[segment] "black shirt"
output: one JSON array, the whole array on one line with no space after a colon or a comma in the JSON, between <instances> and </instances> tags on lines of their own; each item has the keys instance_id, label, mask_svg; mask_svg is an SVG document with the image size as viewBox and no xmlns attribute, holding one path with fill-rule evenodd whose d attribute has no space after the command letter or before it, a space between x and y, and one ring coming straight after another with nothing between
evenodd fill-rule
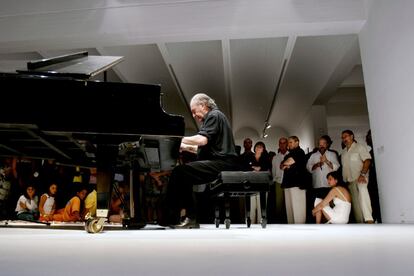
<instances>
[{"instance_id":1,"label":"black shirt","mask_svg":"<svg viewBox=\"0 0 414 276\"><path fill-rule=\"evenodd\" d=\"M231 128L229 123L225 115L221 111L215 108L208 112L204 120L198 133L199 134L206 137L208 139L208 143L204 146L200 146L198 151L199 159L204 160L224 159L237 157L234 140Z\"/></svg>"},{"instance_id":2,"label":"black shirt","mask_svg":"<svg viewBox=\"0 0 414 276\"><path fill-rule=\"evenodd\" d=\"M240 161L242 168L243 171L248 171L252 170L251 165L252 165L252 161L255 157L255 156L254 152L250 151L244 152L244 153L240 155Z\"/></svg>"},{"instance_id":3,"label":"black shirt","mask_svg":"<svg viewBox=\"0 0 414 276\"><path fill-rule=\"evenodd\" d=\"M245 163L242 165L246 165L246 169L244 170L251 171L253 170L252 166L260 167L260 171L269 171L267 170L271 169L271 165L268 154L265 150L261 155L259 159L260 160L256 160L255 153L252 153L247 160L247 164Z\"/></svg>"},{"instance_id":4,"label":"black shirt","mask_svg":"<svg viewBox=\"0 0 414 276\"><path fill-rule=\"evenodd\" d=\"M305 154L303 150L299 147L292 150L289 150L289 154L285 155L284 161L291 157L295 160L294 164L290 166L290 168L284 170L283 180L281 187L284 188L301 187L302 189L305 185L304 181L306 167L305 164Z\"/></svg>"}]
</instances>

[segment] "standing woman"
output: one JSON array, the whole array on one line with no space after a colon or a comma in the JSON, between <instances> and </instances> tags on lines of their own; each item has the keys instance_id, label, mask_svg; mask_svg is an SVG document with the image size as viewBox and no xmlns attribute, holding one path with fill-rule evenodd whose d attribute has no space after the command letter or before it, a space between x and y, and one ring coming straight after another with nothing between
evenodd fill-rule
<instances>
[{"instance_id":1,"label":"standing woman","mask_svg":"<svg viewBox=\"0 0 414 276\"><path fill-rule=\"evenodd\" d=\"M269 160L269 156L264 143L260 141L259 141L255 144L254 149L254 156L252 156L252 158L250 162L251 169L255 171L269 171L271 167L271 164Z\"/></svg>"},{"instance_id":2,"label":"standing woman","mask_svg":"<svg viewBox=\"0 0 414 276\"><path fill-rule=\"evenodd\" d=\"M271 167L271 163L269 159L269 156L264 143L259 140L254 146L254 154L251 158L249 165L251 170L256 171L270 171ZM250 196L251 204L251 209L250 218L253 223L261 223L260 218L262 217L260 200L265 200L267 200L267 196L262 196L262 199L260 197L260 195Z\"/></svg>"}]
</instances>

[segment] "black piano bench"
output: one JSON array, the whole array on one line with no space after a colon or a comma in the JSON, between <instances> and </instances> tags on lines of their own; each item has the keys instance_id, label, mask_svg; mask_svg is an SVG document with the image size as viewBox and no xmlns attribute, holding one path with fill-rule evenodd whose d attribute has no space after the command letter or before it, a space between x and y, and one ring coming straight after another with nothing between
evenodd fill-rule
<instances>
[{"instance_id":1,"label":"black piano bench","mask_svg":"<svg viewBox=\"0 0 414 276\"><path fill-rule=\"evenodd\" d=\"M268 172L242 171L224 171L219 174L219 176L217 180L208 184L210 192L212 197L224 199L225 213L225 218L224 222L227 229L229 229L231 224L230 215L230 203L229 201L231 197L245 197L246 217L246 224L249 229L251 224L250 213L251 206L250 201L250 196L260 194L260 205L262 217L261 224L262 228L266 228L267 222L266 212L267 208L267 202L266 198L267 193L270 189L271 179L271 174ZM219 213L220 213L218 202L216 200L215 211L215 223L217 229L220 223Z\"/></svg>"}]
</instances>

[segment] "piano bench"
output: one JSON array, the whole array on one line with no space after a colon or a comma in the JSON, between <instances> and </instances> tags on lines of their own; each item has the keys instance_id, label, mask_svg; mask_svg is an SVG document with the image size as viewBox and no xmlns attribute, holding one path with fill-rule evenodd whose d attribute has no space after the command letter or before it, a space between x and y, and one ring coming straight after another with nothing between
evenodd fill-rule
<instances>
[{"instance_id":1,"label":"piano bench","mask_svg":"<svg viewBox=\"0 0 414 276\"><path fill-rule=\"evenodd\" d=\"M266 214L267 208L267 193L270 189L271 179L271 174L268 172L242 171L224 171L219 174L218 179L212 182L207 184L212 197L217 199L220 198L224 199L225 213L225 218L224 222L227 229L229 229L231 224L230 217L230 203L229 201L231 197L245 197L246 219L247 226L249 229L251 224L250 213L251 206L250 201L250 196L260 194L260 205L262 217L261 224L262 228L266 228L267 222L267 218ZM217 229L220 223L220 210L218 202L216 200L215 209L215 223Z\"/></svg>"}]
</instances>

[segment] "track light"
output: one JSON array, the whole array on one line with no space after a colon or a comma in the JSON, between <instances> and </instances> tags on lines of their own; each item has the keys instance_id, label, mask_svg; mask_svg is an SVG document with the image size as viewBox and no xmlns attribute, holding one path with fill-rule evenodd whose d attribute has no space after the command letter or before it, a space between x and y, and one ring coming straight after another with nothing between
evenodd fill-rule
<instances>
[{"instance_id":1,"label":"track light","mask_svg":"<svg viewBox=\"0 0 414 276\"><path fill-rule=\"evenodd\" d=\"M267 120L264 125L262 136L264 138L266 138L268 135L266 132L271 126Z\"/></svg>"}]
</instances>

